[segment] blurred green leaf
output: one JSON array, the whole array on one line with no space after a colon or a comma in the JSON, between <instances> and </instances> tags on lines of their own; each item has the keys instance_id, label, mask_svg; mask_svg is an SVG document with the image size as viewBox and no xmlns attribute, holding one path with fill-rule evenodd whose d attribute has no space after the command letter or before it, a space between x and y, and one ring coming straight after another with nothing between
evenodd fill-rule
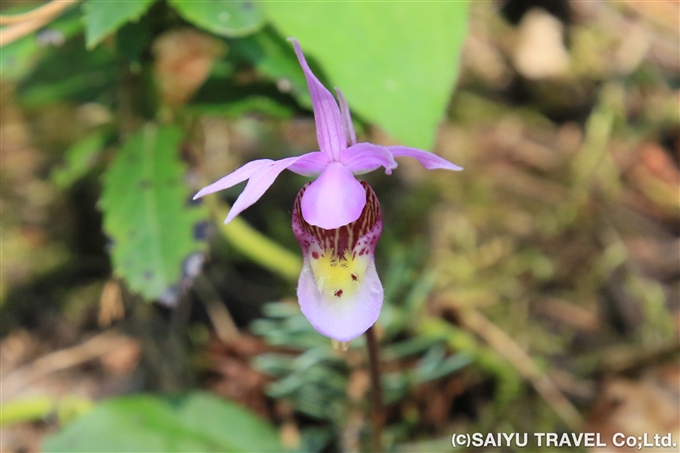
<instances>
[{"instance_id":1,"label":"blurred green leaf","mask_svg":"<svg viewBox=\"0 0 680 453\"><path fill-rule=\"evenodd\" d=\"M183 18L197 26L219 35L229 37L245 36L256 31L262 26L264 21L261 13L254 2L246 1L206 0L199 1L189 0L169 0L171 4Z\"/></svg>"},{"instance_id":2,"label":"blurred green leaf","mask_svg":"<svg viewBox=\"0 0 680 453\"><path fill-rule=\"evenodd\" d=\"M466 32L468 2L463 1L451 2L307 2L291 7L287 2L264 2L262 5L268 17L284 35L296 37L307 54L317 59L334 84L341 88L351 107L370 121L382 126L387 132L405 144L428 149L432 146L439 121L443 118L458 72L458 60Z\"/></svg>"},{"instance_id":3,"label":"blurred green leaf","mask_svg":"<svg viewBox=\"0 0 680 453\"><path fill-rule=\"evenodd\" d=\"M53 169L51 173L50 178L59 189L65 189L82 177L93 167L96 162L100 152L103 148L106 138L106 134L101 131L97 131L72 145L66 152L66 160L65 165Z\"/></svg>"},{"instance_id":4,"label":"blurred green leaf","mask_svg":"<svg viewBox=\"0 0 680 453\"><path fill-rule=\"evenodd\" d=\"M118 74L114 57L109 49L102 47L89 51L85 50L81 37L75 37L57 48L51 49L37 64L32 72L19 83L18 89L19 99L24 107L38 107L66 100L78 102L90 102L98 100L110 88L114 87L117 80Z\"/></svg>"},{"instance_id":5,"label":"blurred green leaf","mask_svg":"<svg viewBox=\"0 0 680 453\"><path fill-rule=\"evenodd\" d=\"M301 104L311 108L311 100L305 79L291 45L283 39L268 26L253 35L239 39L231 40L230 45L234 52L238 54L255 66L260 73L276 81L278 86L281 91L293 93Z\"/></svg>"},{"instance_id":6,"label":"blurred green leaf","mask_svg":"<svg viewBox=\"0 0 680 453\"><path fill-rule=\"evenodd\" d=\"M251 451L270 452L282 450L275 429L246 409L208 394L198 392L176 397L160 397L148 395L140 395L112 399L98 404L88 413L65 427L62 431L47 437L43 444L43 452L91 452L95 451L118 452L140 451L153 452L182 452L193 451L236 452Z\"/></svg>"},{"instance_id":7,"label":"blurred green leaf","mask_svg":"<svg viewBox=\"0 0 680 453\"><path fill-rule=\"evenodd\" d=\"M2 48L2 52L0 52L0 75L4 79L18 79L31 70L32 65L37 59L41 49L37 42L35 33L26 36Z\"/></svg>"},{"instance_id":8,"label":"blurred green leaf","mask_svg":"<svg viewBox=\"0 0 680 453\"><path fill-rule=\"evenodd\" d=\"M232 118L248 113L260 113L276 118L289 118L296 106L294 100L280 93L273 84L254 83L246 85L235 84L230 73L225 76L212 76L205 82L194 96L188 107L191 111L200 114L206 114Z\"/></svg>"},{"instance_id":9,"label":"blurred green leaf","mask_svg":"<svg viewBox=\"0 0 680 453\"><path fill-rule=\"evenodd\" d=\"M186 109L197 114L219 117L234 118L238 118L248 114L257 113L263 114L273 118L282 119L289 118L292 114L290 109L278 102L266 96L251 96L225 103L192 103Z\"/></svg>"},{"instance_id":10,"label":"blurred green leaf","mask_svg":"<svg viewBox=\"0 0 680 453\"><path fill-rule=\"evenodd\" d=\"M159 19L151 14L143 15L138 21L126 23L117 30L116 35L116 48L119 54L133 64L141 64L143 54L151 47L151 43L153 39L153 33L156 25L154 22Z\"/></svg>"},{"instance_id":11,"label":"blurred green leaf","mask_svg":"<svg viewBox=\"0 0 680 453\"><path fill-rule=\"evenodd\" d=\"M100 43L105 36L115 31L127 22L138 20L148 9L155 0L128 0L119 2L107 0L89 0L84 6L85 16L87 48L91 49Z\"/></svg>"},{"instance_id":12,"label":"blurred green leaf","mask_svg":"<svg viewBox=\"0 0 680 453\"><path fill-rule=\"evenodd\" d=\"M192 253L203 249L204 245L193 237L194 227L207 216L202 208L186 206L190 195L183 181L186 168L179 159L179 148L182 132L174 127L159 127L149 124L129 138L120 150L106 173L100 205L104 215L104 229L113 241L111 252L115 273L124 278L131 289L150 300L157 299L179 282L183 263Z\"/></svg>"},{"instance_id":13,"label":"blurred green leaf","mask_svg":"<svg viewBox=\"0 0 680 453\"><path fill-rule=\"evenodd\" d=\"M4 79L18 80L30 72L36 62L53 46L61 46L63 42L81 31L83 27L80 13L75 10L71 10L38 31L27 35L3 47L0 53L0 76Z\"/></svg>"}]
</instances>

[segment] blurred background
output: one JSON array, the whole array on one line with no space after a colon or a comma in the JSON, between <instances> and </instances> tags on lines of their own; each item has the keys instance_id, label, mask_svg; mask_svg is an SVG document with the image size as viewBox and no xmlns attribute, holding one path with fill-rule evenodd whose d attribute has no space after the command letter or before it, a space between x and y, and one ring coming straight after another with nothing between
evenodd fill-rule
<instances>
[{"instance_id":1,"label":"blurred background","mask_svg":"<svg viewBox=\"0 0 680 453\"><path fill-rule=\"evenodd\" d=\"M605 1L489 1L440 5L396 4L288 4L135 0L121 4L90 0L47 3L2 1L0 104L1 188L0 376L2 380L1 451L370 451L369 373L363 339L354 340L347 352L338 351L301 316L294 296L301 255L290 227L291 205L305 178L284 172L265 196L226 228L222 222L243 184L197 203L189 200L198 189L256 158L277 159L318 149L308 89L286 36L297 36L319 78L346 93L361 141L423 147L466 168L463 172L427 172L416 162L401 160L393 175L363 174L380 198L385 227L375 258L387 298L377 326L387 423L382 439L387 451L450 451L452 433L583 432L672 435L680 443L680 127L680 7L677 2ZM528 451L510 447L488 447L477 451ZM607 451L611 449L563 447L560 451Z\"/></svg>"}]
</instances>

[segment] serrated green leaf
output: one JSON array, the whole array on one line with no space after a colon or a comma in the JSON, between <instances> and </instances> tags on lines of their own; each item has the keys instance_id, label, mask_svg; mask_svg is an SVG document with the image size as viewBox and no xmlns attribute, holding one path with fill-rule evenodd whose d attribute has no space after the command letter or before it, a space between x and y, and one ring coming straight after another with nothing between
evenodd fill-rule
<instances>
[{"instance_id":1,"label":"serrated green leaf","mask_svg":"<svg viewBox=\"0 0 680 453\"><path fill-rule=\"evenodd\" d=\"M351 108L372 122L381 126L391 135L407 145L428 149L432 146L438 124L443 117L458 73L458 61L466 30L468 3L464 1L449 2L299 2L293 8L288 2L263 2L262 6L267 16L285 36L292 36L298 39L305 53L320 62L326 74L343 92Z\"/></svg>"},{"instance_id":2,"label":"serrated green leaf","mask_svg":"<svg viewBox=\"0 0 680 453\"><path fill-rule=\"evenodd\" d=\"M104 37L113 32L126 23L130 21L138 20L149 8L155 0L128 0L122 1L100 0L90 0L84 5L86 29L86 38L87 46L90 50L100 43Z\"/></svg>"},{"instance_id":3,"label":"serrated green leaf","mask_svg":"<svg viewBox=\"0 0 680 453\"><path fill-rule=\"evenodd\" d=\"M94 165L104 145L106 138L106 134L101 131L97 131L72 145L66 152L66 159L65 164L52 170L50 178L59 189L64 189L70 186L76 181L85 175Z\"/></svg>"},{"instance_id":4,"label":"serrated green leaf","mask_svg":"<svg viewBox=\"0 0 680 453\"><path fill-rule=\"evenodd\" d=\"M4 79L17 80L26 75L43 55L51 50L51 46L58 46L82 30L81 14L75 10L70 10L57 19L48 24L39 31L29 34L3 47L0 53L0 76ZM22 8L11 8L6 12L10 14L22 12L26 5Z\"/></svg>"},{"instance_id":5,"label":"serrated green leaf","mask_svg":"<svg viewBox=\"0 0 680 453\"><path fill-rule=\"evenodd\" d=\"M216 0L170 0L170 3L183 18L197 26L216 34L227 37L245 36L256 31L263 25L264 21L262 14L253 1Z\"/></svg>"},{"instance_id":6,"label":"serrated green leaf","mask_svg":"<svg viewBox=\"0 0 680 453\"><path fill-rule=\"evenodd\" d=\"M125 279L130 289L150 300L157 299L180 280L184 260L192 254L203 249L204 245L193 237L194 226L207 217L202 207L191 207L187 206L190 195L183 181L186 169L179 157L179 146L182 134L179 129L172 127L160 127L148 124L128 139L106 172L100 205L104 215L104 231L112 239L111 253L115 274Z\"/></svg>"},{"instance_id":7,"label":"serrated green leaf","mask_svg":"<svg viewBox=\"0 0 680 453\"><path fill-rule=\"evenodd\" d=\"M248 451L273 452L282 450L276 432L273 427L246 409L206 393L196 392L176 397L160 397L148 395L139 395L117 398L97 404L91 411L65 427L62 431L47 437L42 446L44 452L92 452L96 451L117 452L141 451L148 452L186 452L190 451L239 452Z\"/></svg>"}]
</instances>

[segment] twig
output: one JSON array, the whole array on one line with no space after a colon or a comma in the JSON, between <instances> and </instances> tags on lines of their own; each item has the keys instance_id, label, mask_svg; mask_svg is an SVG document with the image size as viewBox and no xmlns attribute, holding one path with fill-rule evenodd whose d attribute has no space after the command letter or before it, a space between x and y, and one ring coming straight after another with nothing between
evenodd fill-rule
<instances>
[{"instance_id":1,"label":"twig","mask_svg":"<svg viewBox=\"0 0 680 453\"><path fill-rule=\"evenodd\" d=\"M13 24L0 29L0 47L7 45L29 34L50 22L63 12L69 6L79 0L62 0L58 1L54 0L42 7L25 14L14 16L0 16L0 24ZM30 18L26 19L17 20L15 19L27 16Z\"/></svg>"},{"instance_id":2,"label":"twig","mask_svg":"<svg viewBox=\"0 0 680 453\"><path fill-rule=\"evenodd\" d=\"M372 325L365 333L366 337L368 351L371 382L373 431L372 440L372 451L378 453L383 451L382 444L382 433L385 422L385 414L382 397L381 379L379 359L378 346L374 328Z\"/></svg>"},{"instance_id":3,"label":"twig","mask_svg":"<svg viewBox=\"0 0 680 453\"><path fill-rule=\"evenodd\" d=\"M7 45L29 34L48 23L52 20L52 17L44 17L34 20L20 23L0 29L0 47Z\"/></svg>"},{"instance_id":4,"label":"twig","mask_svg":"<svg viewBox=\"0 0 680 453\"><path fill-rule=\"evenodd\" d=\"M196 277L194 284L194 290L198 298L204 305L217 336L221 342L227 344L240 337L240 333L230 313L223 303L212 282L202 273Z\"/></svg>"},{"instance_id":5,"label":"twig","mask_svg":"<svg viewBox=\"0 0 680 453\"><path fill-rule=\"evenodd\" d=\"M483 339L511 364L512 364L521 375L532 384L535 389L569 428L578 432L584 424L584 420L578 411L546 374L537 367L529 355L510 337L501 329L476 310L470 309L461 312L463 323L474 332Z\"/></svg>"},{"instance_id":6,"label":"twig","mask_svg":"<svg viewBox=\"0 0 680 453\"><path fill-rule=\"evenodd\" d=\"M367 394L371 385L370 371L363 369L357 369L350 375L347 387L347 397L350 403L348 406L348 412L345 418L346 422L340 438L340 443L341 451L350 452L361 452L361 435L366 423L365 402Z\"/></svg>"},{"instance_id":7,"label":"twig","mask_svg":"<svg viewBox=\"0 0 680 453\"><path fill-rule=\"evenodd\" d=\"M9 25L53 16L61 12L71 4L76 2L79 0L53 0L35 9L22 14L10 15L0 15L0 25Z\"/></svg>"},{"instance_id":8,"label":"twig","mask_svg":"<svg viewBox=\"0 0 680 453\"><path fill-rule=\"evenodd\" d=\"M2 379L2 393L0 400L6 400L36 380L55 372L75 366L100 356L126 342L128 338L112 331L105 331L80 344L50 353L21 368L14 370Z\"/></svg>"}]
</instances>

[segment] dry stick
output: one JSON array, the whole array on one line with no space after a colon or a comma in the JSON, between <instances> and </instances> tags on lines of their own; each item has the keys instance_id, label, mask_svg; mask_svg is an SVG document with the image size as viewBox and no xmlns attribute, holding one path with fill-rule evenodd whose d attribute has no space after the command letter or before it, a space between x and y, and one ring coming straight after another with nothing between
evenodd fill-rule
<instances>
[{"instance_id":1,"label":"dry stick","mask_svg":"<svg viewBox=\"0 0 680 453\"><path fill-rule=\"evenodd\" d=\"M378 346L374 328L372 325L365 333L366 337L368 352L370 369L372 401L373 434L372 438L373 444L373 452L383 452L382 443L382 433L385 422L385 413L382 398L381 378L379 361Z\"/></svg>"},{"instance_id":2,"label":"dry stick","mask_svg":"<svg viewBox=\"0 0 680 453\"><path fill-rule=\"evenodd\" d=\"M200 302L204 304L208 315L218 338L221 342L227 344L239 338L240 334L239 330L229 311L223 302L214 286L205 274L201 273L196 278L194 284L194 290Z\"/></svg>"},{"instance_id":3,"label":"dry stick","mask_svg":"<svg viewBox=\"0 0 680 453\"><path fill-rule=\"evenodd\" d=\"M111 350L116 348L128 341L129 338L109 330L98 334L80 344L64 349L58 350L39 358L30 364L10 372L7 376L3 376L2 383L2 394L0 398L5 401L36 380L55 372L70 368L100 356Z\"/></svg>"},{"instance_id":4,"label":"dry stick","mask_svg":"<svg viewBox=\"0 0 680 453\"><path fill-rule=\"evenodd\" d=\"M50 22L63 12L70 5L77 2L79 0L63 0L58 2L54 0L42 7L28 13L16 16L0 16L0 25L13 24L0 30L0 47L7 45L29 34ZM23 18L20 20L15 20L18 18Z\"/></svg>"},{"instance_id":5,"label":"dry stick","mask_svg":"<svg viewBox=\"0 0 680 453\"><path fill-rule=\"evenodd\" d=\"M568 427L574 431L578 431L582 428L584 421L581 415L568 399L564 396L555 384L535 364L529 355L501 329L479 312L471 309L462 312L462 320L464 324L482 338L502 356L511 363L522 376L530 382L535 389L550 406Z\"/></svg>"},{"instance_id":6,"label":"dry stick","mask_svg":"<svg viewBox=\"0 0 680 453\"><path fill-rule=\"evenodd\" d=\"M0 15L0 25L9 25L36 19L43 18L47 16L52 16L62 11L71 4L79 0L54 0L26 13L11 15Z\"/></svg>"}]
</instances>

